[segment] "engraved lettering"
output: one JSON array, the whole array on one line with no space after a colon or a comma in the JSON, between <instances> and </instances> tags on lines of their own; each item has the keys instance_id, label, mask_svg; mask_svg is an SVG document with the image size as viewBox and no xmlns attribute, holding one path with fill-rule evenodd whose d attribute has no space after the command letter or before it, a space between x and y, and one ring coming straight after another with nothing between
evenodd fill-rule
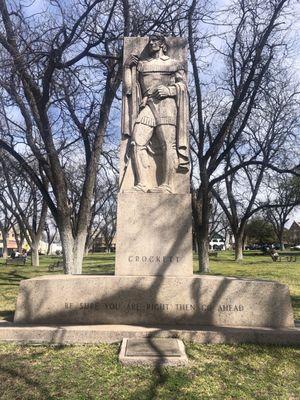
<instances>
[{"instance_id":1,"label":"engraved lettering","mask_svg":"<svg viewBox=\"0 0 300 400\"><path fill-rule=\"evenodd\" d=\"M244 310L244 307L241 305L224 304L223 305L219 305L218 310L220 312L225 312L242 311Z\"/></svg>"},{"instance_id":2,"label":"engraved lettering","mask_svg":"<svg viewBox=\"0 0 300 400\"><path fill-rule=\"evenodd\" d=\"M244 311L244 306L237 304L220 304L216 306L205 304L180 304L158 303L112 303L82 302L78 303L64 302L64 310L80 310L88 312L98 310L102 307L109 312L117 312L118 310L122 310L128 312L165 312L169 311L174 310L181 312L194 312L196 311L204 313L209 312L216 310L219 312L240 312Z\"/></svg>"},{"instance_id":3,"label":"engraved lettering","mask_svg":"<svg viewBox=\"0 0 300 400\"><path fill-rule=\"evenodd\" d=\"M141 262L146 263L148 262L153 263L151 262L160 263L166 263L179 262L180 257L176 256L158 256L150 255L152 256L139 255L141 256L137 255L135 256L132 255L128 256L128 262L132 263L133 262L137 262L135 263Z\"/></svg>"},{"instance_id":4,"label":"engraved lettering","mask_svg":"<svg viewBox=\"0 0 300 400\"><path fill-rule=\"evenodd\" d=\"M176 309L180 311L192 311L196 310L196 305L188 304L176 304Z\"/></svg>"}]
</instances>

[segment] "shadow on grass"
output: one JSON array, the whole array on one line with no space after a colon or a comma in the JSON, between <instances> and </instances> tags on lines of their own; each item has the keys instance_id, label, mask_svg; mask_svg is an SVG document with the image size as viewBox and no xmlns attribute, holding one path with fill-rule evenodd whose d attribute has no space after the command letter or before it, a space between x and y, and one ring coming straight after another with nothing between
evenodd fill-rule
<instances>
[{"instance_id":1,"label":"shadow on grass","mask_svg":"<svg viewBox=\"0 0 300 400\"><path fill-rule=\"evenodd\" d=\"M28 368L24 368L21 370L17 370L14 366L14 368L7 367L7 365L4 365L0 364L0 372L8 377L14 380L20 380L22 383L22 387L25 383L25 385L33 390L37 391L40 399L54 400L54 397L51 396L49 392L46 388L41 386L38 381L27 376L26 377L27 369Z\"/></svg>"},{"instance_id":2,"label":"shadow on grass","mask_svg":"<svg viewBox=\"0 0 300 400\"><path fill-rule=\"evenodd\" d=\"M1 318L6 321L11 322L13 322L14 312L15 311L7 310L4 310L0 311L0 318Z\"/></svg>"},{"instance_id":3,"label":"shadow on grass","mask_svg":"<svg viewBox=\"0 0 300 400\"><path fill-rule=\"evenodd\" d=\"M28 276L22 275L18 273L14 270L7 273L3 272L0 275L0 280L2 281L0 284L2 286L8 286L6 285L13 286L19 286L19 284L21 280L28 279Z\"/></svg>"},{"instance_id":4,"label":"shadow on grass","mask_svg":"<svg viewBox=\"0 0 300 400\"><path fill-rule=\"evenodd\" d=\"M291 295L292 304L294 309L297 308L295 309L300 309L300 296Z\"/></svg>"},{"instance_id":5,"label":"shadow on grass","mask_svg":"<svg viewBox=\"0 0 300 400\"><path fill-rule=\"evenodd\" d=\"M101 255L105 261L113 261L114 263L115 257L115 253L107 255L109 254L107 253L102 253ZM97 261L98 257L99 257L99 253L92 256L85 256L84 258L84 262L95 261L93 262Z\"/></svg>"},{"instance_id":6,"label":"shadow on grass","mask_svg":"<svg viewBox=\"0 0 300 400\"><path fill-rule=\"evenodd\" d=\"M271 260L265 260L251 261L247 261L247 266L252 265L262 264L263 265L267 267L275 267L273 266L277 264L271 261L273 260L269 259ZM246 265L245 266L246 268Z\"/></svg>"},{"instance_id":7,"label":"shadow on grass","mask_svg":"<svg viewBox=\"0 0 300 400\"><path fill-rule=\"evenodd\" d=\"M163 398L168 399L174 399L179 398L182 387L186 386L192 382L192 375L180 368L174 369L172 366L172 372L164 367L156 366L153 371L153 378L149 386L141 391L140 387L136 392L132 393L128 399L129 400L145 399L146 400L159 400ZM168 392L172 392L171 397L165 394L161 397L159 392L161 388L165 389L168 388Z\"/></svg>"},{"instance_id":8,"label":"shadow on grass","mask_svg":"<svg viewBox=\"0 0 300 400\"><path fill-rule=\"evenodd\" d=\"M253 257L262 256L267 256L264 253L260 252L256 252L250 253L246 251L244 253L243 251L243 256L246 257L250 257L255 256Z\"/></svg>"}]
</instances>

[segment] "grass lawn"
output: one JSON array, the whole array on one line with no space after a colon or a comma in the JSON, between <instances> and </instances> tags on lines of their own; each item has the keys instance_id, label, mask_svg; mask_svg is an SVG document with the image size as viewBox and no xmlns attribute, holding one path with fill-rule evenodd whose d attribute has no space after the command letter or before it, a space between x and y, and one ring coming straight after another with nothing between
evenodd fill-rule
<instances>
[{"instance_id":1,"label":"grass lawn","mask_svg":"<svg viewBox=\"0 0 300 400\"><path fill-rule=\"evenodd\" d=\"M121 399L136 400L156 400L249 399L265 399L300 400L300 349L295 347L244 345L202 345L186 343L190 362L187 367L153 369L145 367L123 367L117 362L118 345L47 347L43 346L20 346L9 344L0 344L0 399L82 399L117 400ZM234 263L232 252L223 252L217 257L211 259L211 273L215 274L276 280L287 284L291 292L295 318L300 319L300 252L296 263L273 263L270 258L249 251L245 253L244 262ZM11 319L15 305L20 280L40 275L52 274L47 268L54 258L42 257L40 268L12 266L6 267L0 263L0 318ZM100 254L87 256L84 261L84 273L93 274L114 274L114 254ZM197 263L196 257L193 263L196 271Z\"/></svg>"}]
</instances>

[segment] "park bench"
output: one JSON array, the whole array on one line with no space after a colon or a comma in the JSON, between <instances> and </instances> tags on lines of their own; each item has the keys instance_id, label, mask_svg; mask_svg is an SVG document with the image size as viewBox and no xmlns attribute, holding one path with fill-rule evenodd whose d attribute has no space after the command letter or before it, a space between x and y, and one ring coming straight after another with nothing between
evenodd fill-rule
<instances>
[{"instance_id":1,"label":"park bench","mask_svg":"<svg viewBox=\"0 0 300 400\"><path fill-rule=\"evenodd\" d=\"M287 256L279 256L278 262L279 260L280 262L283 261L292 262L296 262L297 260L296 256L291 255L289 256L285 255Z\"/></svg>"},{"instance_id":2,"label":"park bench","mask_svg":"<svg viewBox=\"0 0 300 400\"><path fill-rule=\"evenodd\" d=\"M275 256L274 254L270 254L271 257L274 262L280 262L284 261L289 262L295 262L297 261L297 257L293 255L279 255Z\"/></svg>"},{"instance_id":3,"label":"park bench","mask_svg":"<svg viewBox=\"0 0 300 400\"><path fill-rule=\"evenodd\" d=\"M216 257L218 256L218 252L216 251L210 251L208 254L209 256Z\"/></svg>"},{"instance_id":4,"label":"park bench","mask_svg":"<svg viewBox=\"0 0 300 400\"><path fill-rule=\"evenodd\" d=\"M49 271L52 271L63 270L63 263L62 261L58 261L54 263L49 265L48 268Z\"/></svg>"},{"instance_id":5,"label":"park bench","mask_svg":"<svg viewBox=\"0 0 300 400\"><path fill-rule=\"evenodd\" d=\"M26 263L26 257L18 257L14 258L7 258L5 264L6 266L11 265L25 265Z\"/></svg>"}]
</instances>

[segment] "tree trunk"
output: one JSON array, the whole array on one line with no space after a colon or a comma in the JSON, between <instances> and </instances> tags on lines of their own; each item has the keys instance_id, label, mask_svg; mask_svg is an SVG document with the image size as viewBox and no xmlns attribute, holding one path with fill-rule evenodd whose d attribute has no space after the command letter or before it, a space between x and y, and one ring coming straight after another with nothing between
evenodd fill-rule
<instances>
[{"instance_id":1,"label":"tree trunk","mask_svg":"<svg viewBox=\"0 0 300 400\"><path fill-rule=\"evenodd\" d=\"M23 249L23 247L24 239L20 239L18 245L18 252L21 253L22 253Z\"/></svg>"},{"instance_id":2,"label":"tree trunk","mask_svg":"<svg viewBox=\"0 0 300 400\"><path fill-rule=\"evenodd\" d=\"M67 274L74 274L74 256L73 251L74 245L74 241L71 228L67 229L65 226L64 229L60 230L60 234L62 246L63 259L64 267L64 273Z\"/></svg>"},{"instance_id":3,"label":"tree trunk","mask_svg":"<svg viewBox=\"0 0 300 400\"><path fill-rule=\"evenodd\" d=\"M90 251L93 247L92 243L93 243L92 239L87 237L85 244L84 252L84 256L88 256L88 255Z\"/></svg>"},{"instance_id":4,"label":"tree trunk","mask_svg":"<svg viewBox=\"0 0 300 400\"><path fill-rule=\"evenodd\" d=\"M208 254L209 248L209 243L208 234L206 235L203 229L199 233L199 238L197 246L198 248L198 254L199 272L209 273L209 258Z\"/></svg>"},{"instance_id":5,"label":"tree trunk","mask_svg":"<svg viewBox=\"0 0 300 400\"><path fill-rule=\"evenodd\" d=\"M3 231L2 230L3 246L3 252L2 256L5 260L8 256L8 252L7 241L7 232Z\"/></svg>"},{"instance_id":6,"label":"tree trunk","mask_svg":"<svg viewBox=\"0 0 300 400\"><path fill-rule=\"evenodd\" d=\"M22 253L24 240L24 235L20 232L19 234L16 230L14 226L13 228L14 234L15 236L15 240L17 244L17 249L19 253Z\"/></svg>"},{"instance_id":7,"label":"tree trunk","mask_svg":"<svg viewBox=\"0 0 300 400\"><path fill-rule=\"evenodd\" d=\"M242 249L245 250L247 245L248 239L247 235L244 235L243 238L243 242Z\"/></svg>"},{"instance_id":8,"label":"tree trunk","mask_svg":"<svg viewBox=\"0 0 300 400\"><path fill-rule=\"evenodd\" d=\"M284 233L283 228L281 231L280 229L279 236L280 250L283 251L285 250L285 248L283 236Z\"/></svg>"},{"instance_id":9,"label":"tree trunk","mask_svg":"<svg viewBox=\"0 0 300 400\"><path fill-rule=\"evenodd\" d=\"M82 274L83 256L84 258L85 249L86 235L86 231L82 233L78 234L75 241L74 250L74 268L75 274Z\"/></svg>"},{"instance_id":10,"label":"tree trunk","mask_svg":"<svg viewBox=\"0 0 300 400\"><path fill-rule=\"evenodd\" d=\"M193 251L195 251L198 255L198 245L197 236L194 232L193 235Z\"/></svg>"},{"instance_id":11,"label":"tree trunk","mask_svg":"<svg viewBox=\"0 0 300 400\"><path fill-rule=\"evenodd\" d=\"M195 228L195 233L197 242L198 254L198 271L200 272L209 273L209 259L208 255L209 245L209 223L210 201L209 194L202 194L200 201L197 197L195 192L192 195L192 206L193 216Z\"/></svg>"},{"instance_id":12,"label":"tree trunk","mask_svg":"<svg viewBox=\"0 0 300 400\"><path fill-rule=\"evenodd\" d=\"M51 246L52 242L51 244L48 240L47 249L47 250L46 254L49 255L50 254Z\"/></svg>"},{"instance_id":13,"label":"tree trunk","mask_svg":"<svg viewBox=\"0 0 300 400\"><path fill-rule=\"evenodd\" d=\"M63 255L64 269L65 274L82 274L82 266L85 247L86 233L82 233L77 235L75 239L73 238L72 229L64 227L62 231L60 232L61 238Z\"/></svg>"},{"instance_id":14,"label":"tree trunk","mask_svg":"<svg viewBox=\"0 0 300 400\"><path fill-rule=\"evenodd\" d=\"M38 245L34 244L32 244L31 249L31 263L33 267L39 267L39 258Z\"/></svg>"},{"instance_id":15,"label":"tree trunk","mask_svg":"<svg viewBox=\"0 0 300 400\"><path fill-rule=\"evenodd\" d=\"M235 239L235 261L239 261L243 260L243 236L241 233L237 233L239 234L234 235Z\"/></svg>"}]
</instances>

